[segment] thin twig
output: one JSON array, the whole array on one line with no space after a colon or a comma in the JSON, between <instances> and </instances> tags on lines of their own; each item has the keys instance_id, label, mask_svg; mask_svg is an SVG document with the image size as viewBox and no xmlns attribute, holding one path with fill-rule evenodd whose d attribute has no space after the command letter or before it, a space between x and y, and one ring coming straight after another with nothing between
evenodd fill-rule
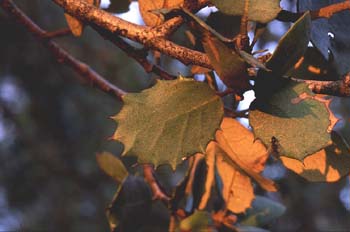
<instances>
[{"instance_id":1,"label":"thin twig","mask_svg":"<svg viewBox=\"0 0 350 232\"><path fill-rule=\"evenodd\" d=\"M68 28L62 28L64 29L60 29L55 31L50 32L46 32L45 36L43 36L47 39L51 39L65 36L70 35L72 35L72 33L70 29Z\"/></svg>"},{"instance_id":2,"label":"thin twig","mask_svg":"<svg viewBox=\"0 0 350 232\"><path fill-rule=\"evenodd\" d=\"M129 57L133 58L136 62L140 64L147 73L153 72L162 78L162 79L171 80L176 78L177 77L168 73L160 67L151 63L147 60L147 54L148 56L147 50L143 49L137 49L132 46L118 36L116 36L108 31L104 29L102 29L95 25L91 26L104 38L110 41L119 48L126 53Z\"/></svg>"},{"instance_id":3,"label":"thin twig","mask_svg":"<svg viewBox=\"0 0 350 232\"><path fill-rule=\"evenodd\" d=\"M148 164L144 164L142 165L143 167L144 177L146 181L149 185L152 191L153 195L153 200L160 200L164 202L168 202L170 199L170 198L162 189L159 185L157 181L154 176L154 169L152 165Z\"/></svg>"},{"instance_id":4,"label":"thin twig","mask_svg":"<svg viewBox=\"0 0 350 232\"><path fill-rule=\"evenodd\" d=\"M311 18L314 20L314 19L323 18L329 18L333 15L342 11L346 10L350 10L350 0L346 1L329 5L325 7L315 10L310 11ZM304 13L305 12L300 12L296 13L287 11L286 10L282 10L278 15L276 19L285 22L294 22L298 20Z\"/></svg>"},{"instance_id":5,"label":"thin twig","mask_svg":"<svg viewBox=\"0 0 350 232\"><path fill-rule=\"evenodd\" d=\"M350 10L350 0L342 2L333 4L322 8L318 10L315 10L310 12L312 19L321 18L330 18L333 14L346 10Z\"/></svg>"},{"instance_id":6,"label":"thin twig","mask_svg":"<svg viewBox=\"0 0 350 232\"><path fill-rule=\"evenodd\" d=\"M12 0L3 0L0 2L0 6L12 17L20 24L22 25L43 44L49 49L59 63L62 63L67 65L102 91L120 99L127 93L106 80L86 64L75 58L53 41L47 38L48 32L42 29L29 18L14 4Z\"/></svg>"}]
</instances>

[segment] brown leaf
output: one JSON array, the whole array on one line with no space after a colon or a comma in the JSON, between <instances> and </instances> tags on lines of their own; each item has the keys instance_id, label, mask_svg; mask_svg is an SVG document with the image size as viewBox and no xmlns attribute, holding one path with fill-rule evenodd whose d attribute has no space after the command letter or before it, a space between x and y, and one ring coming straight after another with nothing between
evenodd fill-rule
<instances>
[{"instance_id":1,"label":"brown leaf","mask_svg":"<svg viewBox=\"0 0 350 232\"><path fill-rule=\"evenodd\" d=\"M73 35L77 37L81 36L81 35L83 31L84 25L81 21L70 15L66 13L65 12L65 17L69 27L71 30ZM100 0L84 0L87 2L96 6L97 7L99 7L100 3Z\"/></svg>"},{"instance_id":2,"label":"brown leaf","mask_svg":"<svg viewBox=\"0 0 350 232\"><path fill-rule=\"evenodd\" d=\"M215 153L216 151L214 142L210 142L207 147L206 150L206 156L205 156L207 167L207 171L205 185L205 190L202 196L200 203L198 207L199 210L204 210L210 197L211 193L211 189L214 181L215 173Z\"/></svg>"},{"instance_id":3,"label":"brown leaf","mask_svg":"<svg viewBox=\"0 0 350 232\"><path fill-rule=\"evenodd\" d=\"M216 140L220 148L224 151L223 155L230 164L242 172L246 175L252 178L259 183L261 187L268 191L277 191L276 187L272 181L263 177L259 174L264 168L265 163L268 157L268 153L265 147L260 140L255 140L253 133L244 127L237 121L231 118L224 118L220 128L223 129L216 132Z\"/></svg>"},{"instance_id":4,"label":"brown leaf","mask_svg":"<svg viewBox=\"0 0 350 232\"><path fill-rule=\"evenodd\" d=\"M239 92L246 90L250 87L249 80L247 72L247 68L244 60L232 49L228 47L216 37L208 32L203 32L202 44L205 51L208 56L213 67L217 73L220 78L226 86L232 89L239 90Z\"/></svg>"},{"instance_id":5,"label":"brown leaf","mask_svg":"<svg viewBox=\"0 0 350 232\"><path fill-rule=\"evenodd\" d=\"M184 2L184 0L170 0L172 1L166 0L139 0L138 2L141 15L146 25L153 27L161 24L163 20L161 15L156 14L150 11L161 9L164 8L172 8L180 6L183 6Z\"/></svg>"},{"instance_id":6,"label":"brown leaf","mask_svg":"<svg viewBox=\"0 0 350 232\"><path fill-rule=\"evenodd\" d=\"M251 181L249 177L226 161L225 155L223 155L224 151L220 150L217 146L217 152L216 167L223 184L222 192L222 196L225 200L227 209L235 213L243 213L246 209L250 207L253 200L255 198L254 191Z\"/></svg>"},{"instance_id":7,"label":"brown leaf","mask_svg":"<svg viewBox=\"0 0 350 232\"><path fill-rule=\"evenodd\" d=\"M267 150L260 140L255 140L252 132L247 129L234 119L230 118L224 118L221 124L221 130L216 131L216 138L217 142L213 141L207 146L206 155L207 163L209 171L214 160L212 154L216 154L216 169L222 181L222 196L225 200L227 209L235 213L241 213L251 206L251 204L254 198L254 189L250 178L252 178L258 182L263 188L269 191L276 191L276 188L273 182L263 177L259 174L264 168L268 155ZM206 191L209 191L209 183L206 184ZM208 181L211 182L210 177Z\"/></svg>"}]
</instances>

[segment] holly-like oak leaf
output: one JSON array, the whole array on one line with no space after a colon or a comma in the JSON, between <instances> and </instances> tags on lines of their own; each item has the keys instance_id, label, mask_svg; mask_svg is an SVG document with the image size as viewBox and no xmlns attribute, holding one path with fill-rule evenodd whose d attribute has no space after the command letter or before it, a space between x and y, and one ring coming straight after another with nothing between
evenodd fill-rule
<instances>
[{"instance_id":1,"label":"holly-like oak leaf","mask_svg":"<svg viewBox=\"0 0 350 232\"><path fill-rule=\"evenodd\" d=\"M139 163L151 163L156 166L169 163L174 168L181 162L183 157L192 155L198 152L204 151L210 140L214 138L214 134L220 125L223 115L223 105L221 100L207 84L180 77L180 78L170 81L158 81L156 85L139 93L129 93L124 96L124 105L120 113L112 118L118 123L118 127L112 138L119 141L124 144L124 148L123 155L132 155L137 156Z\"/></svg>"},{"instance_id":2,"label":"holly-like oak leaf","mask_svg":"<svg viewBox=\"0 0 350 232\"><path fill-rule=\"evenodd\" d=\"M254 132L255 136L263 141L266 146L274 145L275 142L278 143L278 151L281 156L285 156L296 159L302 160L307 156L312 154L330 145L331 139L330 132L337 121L333 114L330 113L329 106L330 100L325 100L321 97L312 93L304 83L296 83L292 81L287 81L280 88L275 90L272 95L262 99L257 98L250 107L249 120ZM264 96L262 93L258 95ZM272 140L276 140L272 144Z\"/></svg>"}]
</instances>

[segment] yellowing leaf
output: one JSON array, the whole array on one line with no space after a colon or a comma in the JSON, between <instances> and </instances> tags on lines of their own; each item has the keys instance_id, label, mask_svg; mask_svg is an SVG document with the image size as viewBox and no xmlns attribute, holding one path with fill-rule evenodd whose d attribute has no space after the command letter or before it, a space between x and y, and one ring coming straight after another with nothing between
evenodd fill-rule
<instances>
[{"instance_id":1,"label":"yellowing leaf","mask_svg":"<svg viewBox=\"0 0 350 232\"><path fill-rule=\"evenodd\" d=\"M172 8L182 6L184 2L184 0L170 0L172 1L164 0L139 0L138 2L141 15L146 25L153 27L161 24L163 20L161 15L152 12L152 11L164 8Z\"/></svg>"},{"instance_id":2,"label":"yellowing leaf","mask_svg":"<svg viewBox=\"0 0 350 232\"><path fill-rule=\"evenodd\" d=\"M176 80L166 81L158 81L156 85L139 93L127 93L123 99L125 103L120 113L114 117L119 126L113 137L113 139L121 141L124 145L123 155L132 155L137 156L139 163L152 163L156 166L168 163L174 168L181 162L183 157L192 155L198 152L203 152L210 140L214 138L214 134L220 124L223 114L223 106L221 100L209 86L205 83L195 81L191 79L180 78Z\"/></svg>"},{"instance_id":3,"label":"yellowing leaf","mask_svg":"<svg viewBox=\"0 0 350 232\"><path fill-rule=\"evenodd\" d=\"M264 167L266 159L268 158L268 153L266 149L260 140L256 140L251 132L234 119L228 118L224 118L221 128L223 130L218 130L216 133L216 140L220 148L224 151L223 156L225 156L227 162L229 163L237 169L240 170L252 178L260 184L262 188L268 191L276 191L276 187L274 184L274 182L259 175L258 173L262 171Z\"/></svg>"},{"instance_id":4,"label":"yellowing leaf","mask_svg":"<svg viewBox=\"0 0 350 232\"><path fill-rule=\"evenodd\" d=\"M217 152L216 167L219 175L222 182L223 188L222 186L221 193L224 200L225 200L227 209L235 213L241 213L251 206L251 204L255 196L253 187L250 178L242 172L241 172L227 162L224 155L222 155L222 150L221 152Z\"/></svg>"},{"instance_id":5,"label":"yellowing leaf","mask_svg":"<svg viewBox=\"0 0 350 232\"><path fill-rule=\"evenodd\" d=\"M224 118L221 124L221 128L222 134L225 138L233 153L237 154L240 160L246 164L249 168L255 172L259 173L264 170L265 162L268 157L268 153L265 147L261 141L255 139L253 133L246 128L236 120L231 118ZM223 144L219 143L221 146Z\"/></svg>"},{"instance_id":6,"label":"yellowing leaf","mask_svg":"<svg viewBox=\"0 0 350 232\"><path fill-rule=\"evenodd\" d=\"M73 35L77 37L81 36L83 29L83 23L79 20L73 17L66 13L65 12L65 17L69 27L72 32Z\"/></svg>"},{"instance_id":7,"label":"yellowing leaf","mask_svg":"<svg viewBox=\"0 0 350 232\"><path fill-rule=\"evenodd\" d=\"M74 17L66 13L65 14L66 20L70 29L71 29L73 35L78 37L81 36L82 32L83 32L83 28L84 26L82 22ZM85 1L98 7L99 7L100 3L100 0L85 0Z\"/></svg>"},{"instance_id":8,"label":"yellowing leaf","mask_svg":"<svg viewBox=\"0 0 350 232\"><path fill-rule=\"evenodd\" d=\"M305 158L302 162L298 160L286 157L280 157L281 160L284 166L310 181L317 182L324 181L329 182L333 182L337 181L341 178L346 175L350 172L350 157L349 148L347 148L345 144L341 144L340 145L338 141L338 145L334 144L316 153Z\"/></svg>"},{"instance_id":9,"label":"yellowing leaf","mask_svg":"<svg viewBox=\"0 0 350 232\"><path fill-rule=\"evenodd\" d=\"M119 159L110 153L106 152L102 152L104 153L97 154L96 158L99 166L105 173L111 177L120 184L124 181L124 179L128 176L128 172L123 164L120 159Z\"/></svg>"},{"instance_id":10,"label":"yellowing leaf","mask_svg":"<svg viewBox=\"0 0 350 232\"><path fill-rule=\"evenodd\" d=\"M221 130L216 131L216 138L217 142L212 142L208 145L206 154L208 160L212 161L212 154L216 154L216 169L220 178L218 185L221 190L221 194L225 201L228 209L235 213L242 213L248 208L249 208L254 198L254 189L250 178L254 179L264 188L269 191L277 191L272 181L266 179L259 174L264 168L265 162L268 157L268 153L264 145L258 140L254 140L254 135L237 121L231 118L224 118L221 125Z\"/></svg>"},{"instance_id":11,"label":"yellowing leaf","mask_svg":"<svg viewBox=\"0 0 350 232\"><path fill-rule=\"evenodd\" d=\"M205 185L205 189L203 195L202 195L200 203L198 207L199 210L204 210L206 206L211 194L211 190L215 177L215 160L216 147L214 142L210 142L212 143L209 143L206 150L206 154L205 159L206 159L207 171Z\"/></svg>"}]
</instances>

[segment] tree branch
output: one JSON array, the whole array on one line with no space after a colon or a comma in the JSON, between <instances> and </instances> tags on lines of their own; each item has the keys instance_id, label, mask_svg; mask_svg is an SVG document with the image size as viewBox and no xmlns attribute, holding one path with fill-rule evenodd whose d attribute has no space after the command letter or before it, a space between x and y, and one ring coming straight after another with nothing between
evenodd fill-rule
<instances>
[{"instance_id":1,"label":"tree branch","mask_svg":"<svg viewBox=\"0 0 350 232\"><path fill-rule=\"evenodd\" d=\"M112 33L103 29L102 29L95 25L91 26L104 38L110 41L119 48L123 51L130 57L132 58L142 66L144 70L148 73L152 72L158 75L163 79L169 80L176 79L176 76L170 74L165 71L160 67L157 65L153 64L148 61L147 56L148 55L147 50L143 49L136 49L121 38L118 36L116 36Z\"/></svg>"},{"instance_id":2,"label":"tree branch","mask_svg":"<svg viewBox=\"0 0 350 232\"><path fill-rule=\"evenodd\" d=\"M182 62L186 65L193 64L212 69L209 59L206 54L178 45L164 38L165 31L173 29L165 29L160 26L160 27L151 28L146 26L141 26L124 20L100 9L82 0L51 0L61 7L68 13L90 25L94 24L116 35L125 37L141 44L150 49L159 51Z\"/></svg>"},{"instance_id":3,"label":"tree branch","mask_svg":"<svg viewBox=\"0 0 350 232\"><path fill-rule=\"evenodd\" d=\"M315 93L321 94L325 94L335 96L346 97L350 97L350 73L348 73L342 80L334 81L323 81L303 80L296 80L299 82L303 82L309 84L309 88Z\"/></svg>"},{"instance_id":4,"label":"tree branch","mask_svg":"<svg viewBox=\"0 0 350 232\"><path fill-rule=\"evenodd\" d=\"M71 56L68 52L61 48L58 44L48 38L49 33L42 29L29 18L14 4L12 0L0 0L0 6L12 17L20 24L24 26L27 30L45 45L51 52L55 57L59 63L66 64L83 77L88 80L94 85L101 90L121 100L123 96L127 93L120 89L105 79L97 73L86 64Z\"/></svg>"}]
</instances>

